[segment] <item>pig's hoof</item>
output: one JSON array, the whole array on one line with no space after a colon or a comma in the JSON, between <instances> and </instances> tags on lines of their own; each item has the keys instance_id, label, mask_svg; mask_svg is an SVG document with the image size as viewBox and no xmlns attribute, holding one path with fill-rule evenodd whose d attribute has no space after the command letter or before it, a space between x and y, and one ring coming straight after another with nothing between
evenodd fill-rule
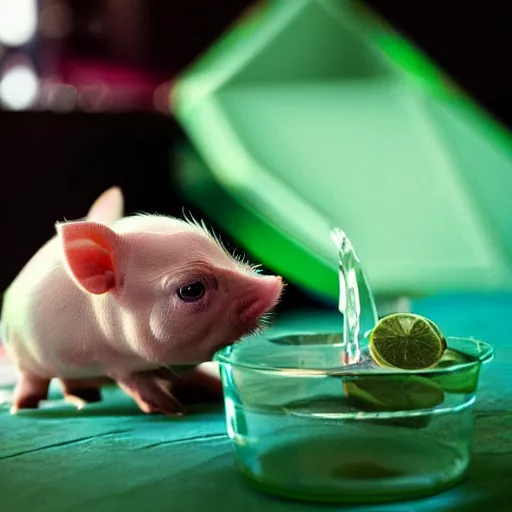
<instances>
[{"instance_id":1,"label":"pig's hoof","mask_svg":"<svg viewBox=\"0 0 512 512\"><path fill-rule=\"evenodd\" d=\"M102 401L102 396L100 388L95 386L91 386L88 380L80 381L82 380L71 380L61 379L65 400L74 405L79 409L81 409L89 403L96 403Z\"/></svg>"},{"instance_id":2,"label":"pig's hoof","mask_svg":"<svg viewBox=\"0 0 512 512\"><path fill-rule=\"evenodd\" d=\"M14 415L21 410L32 409L38 409L40 402L46 399L46 397L29 396L19 399L15 400L12 405L10 409L10 413Z\"/></svg>"},{"instance_id":3,"label":"pig's hoof","mask_svg":"<svg viewBox=\"0 0 512 512\"><path fill-rule=\"evenodd\" d=\"M96 389L92 389L90 390L80 390L79 392L71 393L65 393L64 397L66 401L74 405L79 409L83 408L88 404L100 402L102 398L100 390Z\"/></svg>"},{"instance_id":4,"label":"pig's hoof","mask_svg":"<svg viewBox=\"0 0 512 512\"><path fill-rule=\"evenodd\" d=\"M162 414L173 417L183 415L185 411L183 406L173 395L171 391L173 385L172 380L175 377L170 375L163 375L162 372L157 370L135 374L118 381L118 385L130 396L134 399L137 404L142 411L147 414Z\"/></svg>"},{"instance_id":5,"label":"pig's hoof","mask_svg":"<svg viewBox=\"0 0 512 512\"><path fill-rule=\"evenodd\" d=\"M42 378L29 372L23 371L20 374L18 382L15 388L12 406L10 410L10 414L15 414L22 409L38 409L40 402L46 400L48 396L48 391L50 380Z\"/></svg>"},{"instance_id":6,"label":"pig's hoof","mask_svg":"<svg viewBox=\"0 0 512 512\"><path fill-rule=\"evenodd\" d=\"M147 414L162 414L171 417L184 416L185 410L181 403L172 395L169 393L155 392L152 396L146 399L139 396L132 396L141 410Z\"/></svg>"},{"instance_id":7,"label":"pig's hoof","mask_svg":"<svg viewBox=\"0 0 512 512\"><path fill-rule=\"evenodd\" d=\"M173 399L172 402L166 403L152 403L139 400L138 399L137 404L142 411L147 414L162 414L171 417L180 417L184 415L184 410L180 403Z\"/></svg>"}]
</instances>

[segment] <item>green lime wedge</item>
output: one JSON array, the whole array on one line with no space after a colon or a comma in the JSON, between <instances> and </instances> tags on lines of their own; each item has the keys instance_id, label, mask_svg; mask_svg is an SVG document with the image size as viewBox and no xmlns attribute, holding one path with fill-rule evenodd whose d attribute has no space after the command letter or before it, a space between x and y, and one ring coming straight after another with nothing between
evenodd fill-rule
<instances>
[{"instance_id":1,"label":"green lime wedge","mask_svg":"<svg viewBox=\"0 0 512 512\"><path fill-rule=\"evenodd\" d=\"M364 377L352 380L345 380L343 385L346 397L353 400L364 410L383 411L401 411L429 409L437 406L444 402L444 393L442 387L426 378L415 376L380 376L378 377Z\"/></svg>"},{"instance_id":2,"label":"green lime wedge","mask_svg":"<svg viewBox=\"0 0 512 512\"><path fill-rule=\"evenodd\" d=\"M372 357L379 366L412 370L424 369L432 367L439 362L447 347L446 340L437 325L429 319L412 313L394 313L381 318L370 334L369 346Z\"/></svg>"}]
</instances>

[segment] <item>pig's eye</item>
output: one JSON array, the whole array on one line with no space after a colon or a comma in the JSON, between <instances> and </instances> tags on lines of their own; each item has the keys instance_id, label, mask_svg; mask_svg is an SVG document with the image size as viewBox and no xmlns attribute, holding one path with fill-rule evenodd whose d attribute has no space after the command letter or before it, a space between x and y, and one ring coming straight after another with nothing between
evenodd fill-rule
<instances>
[{"instance_id":1,"label":"pig's eye","mask_svg":"<svg viewBox=\"0 0 512 512\"><path fill-rule=\"evenodd\" d=\"M196 281L178 289L177 294L180 299L185 302L194 302L200 300L204 296L206 289L204 284L200 281Z\"/></svg>"}]
</instances>

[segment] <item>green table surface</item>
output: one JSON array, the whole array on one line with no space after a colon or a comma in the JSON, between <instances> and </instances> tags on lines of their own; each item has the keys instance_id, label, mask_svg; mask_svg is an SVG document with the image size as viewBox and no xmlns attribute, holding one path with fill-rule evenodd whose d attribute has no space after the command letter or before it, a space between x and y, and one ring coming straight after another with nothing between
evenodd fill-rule
<instances>
[{"instance_id":1,"label":"green table surface","mask_svg":"<svg viewBox=\"0 0 512 512\"><path fill-rule=\"evenodd\" d=\"M212 510L241 512L262 511L268 512L344 510L400 512L411 511L512 511L512 380L511 367L512 355L512 295L443 296L413 302L413 311L433 318L448 335L475 336L494 345L497 357L483 369L477 404L477 425L472 469L466 482L451 490L432 498L380 506L349 507L308 504L283 500L259 494L247 488L234 466L231 444L227 435L222 406L199 406L189 416L179 419L142 415L130 399L114 388L108 391L103 402L79 411L63 403L58 395L43 409L11 417L6 403L0 405L0 511L74 512L85 511L106 512L129 511L191 511ZM341 320L336 316L320 318L301 312L295 316L282 319L282 325L315 324L332 325Z\"/></svg>"}]
</instances>

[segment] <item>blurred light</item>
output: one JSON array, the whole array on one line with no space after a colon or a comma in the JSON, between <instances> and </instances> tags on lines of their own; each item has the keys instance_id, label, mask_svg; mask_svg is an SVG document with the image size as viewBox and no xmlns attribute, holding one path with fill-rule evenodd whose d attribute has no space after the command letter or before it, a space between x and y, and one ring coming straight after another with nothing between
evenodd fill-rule
<instances>
[{"instance_id":1,"label":"blurred light","mask_svg":"<svg viewBox=\"0 0 512 512\"><path fill-rule=\"evenodd\" d=\"M18 46L23 45L30 41L36 32L37 22L37 13L36 0L0 0L0 42L10 46Z\"/></svg>"},{"instance_id":2,"label":"blurred light","mask_svg":"<svg viewBox=\"0 0 512 512\"><path fill-rule=\"evenodd\" d=\"M32 69L25 65L16 65L6 71L0 81L0 101L8 108L14 110L22 110L28 108L36 101L38 93L38 77Z\"/></svg>"}]
</instances>

